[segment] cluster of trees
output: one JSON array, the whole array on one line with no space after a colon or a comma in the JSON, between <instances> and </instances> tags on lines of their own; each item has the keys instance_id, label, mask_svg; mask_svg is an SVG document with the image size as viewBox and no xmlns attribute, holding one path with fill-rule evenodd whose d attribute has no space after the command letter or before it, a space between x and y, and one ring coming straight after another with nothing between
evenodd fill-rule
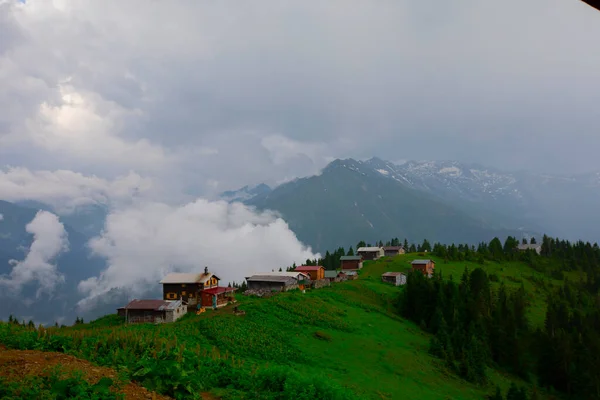
<instances>
[{"instance_id":1,"label":"cluster of trees","mask_svg":"<svg viewBox=\"0 0 600 400\"><path fill-rule=\"evenodd\" d=\"M523 286L510 290L501 282L499 287L493 288L490 282L499 280L495 275L488 275L483 267L464 273L459 282L443 279L440 272L429 280L419 273L409 274L405 289L396 300L396 307L401 315L417 323L425 330L434 334L429 350L442 360L447 367L466 379L481 383L486 381L486 366L493 366L578 398L600 398L600 250L597 244L564 241L543 236L541 256L532 250L523 252L515 251L519 241L509 236L503 244L497 238L488 243L482 243L477 246L435 244L432 253L448 260L497 261L523 260L554 277L567 271L579 270L581 278L577 281L565 279L560 287L549 287L544 327L530 327L526 317L530 298ZM491 399L538 399L536 390L529 398L522 389L510 388L505 398L499 390Z\"/></svg>"},{"instance_id":2,"label":"cluster of trees","mask_svg":"<svg viewBox=\"0 0 600 400\"><path fill-rule=\"evenodd\" d=\"M471 272L466 269L459 283L442 279L441 274L436 274L431 280L418 271L409 274L405 289L398 298L396 306L402 316L419 324L425 330L435 335L431 342L430 351L444 361L446 366L467 380L478 383L486 383L486 367L492 363L503 366L515 373L524 376L528 373L520 354L526 344L525 338L528 331L528 325L526 316L527 301L524 289L510 292L502 285L497 292L492 290L490 280L486 272L480 267Z\"/></svg>"}]
</instances>

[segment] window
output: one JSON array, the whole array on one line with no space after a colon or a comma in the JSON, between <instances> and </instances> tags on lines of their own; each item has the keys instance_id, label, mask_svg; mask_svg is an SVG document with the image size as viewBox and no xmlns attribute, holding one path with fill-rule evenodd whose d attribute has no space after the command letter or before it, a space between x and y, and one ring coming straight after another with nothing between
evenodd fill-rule
<instances>
[{"instance_id":1,"label":"window","mask_svg":"<svg viewBox=\"0 0 600 400\"><path fill-rule=\"evenodd\" d=\"M168 293L167 292L166 298L170 300L177 299L177 294L172 292Z\"/></svg>"},{"instance_id":2,"label":"window","mask_svg":"<svg viewBox=\"0 0 600 400\"><path fill-rule=\"evenodd\" d=\"M181 294L182 296L186 296L186 291L182 291Z\"/></svg>"},{"instance_id":3,"label":"window","mask_svg":"<svg viewBox=\"0 0 600 400\"><path fill-rule=\"evenodd\" d=\"M184 288L186 287L186 284L182 284L181 287Z\"/></svg>"}]
</instances>

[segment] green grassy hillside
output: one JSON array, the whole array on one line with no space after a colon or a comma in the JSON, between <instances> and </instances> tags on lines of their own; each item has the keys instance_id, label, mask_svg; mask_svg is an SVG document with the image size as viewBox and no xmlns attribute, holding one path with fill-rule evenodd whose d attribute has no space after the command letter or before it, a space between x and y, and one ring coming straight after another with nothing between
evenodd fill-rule
<instances>
[{"instance_id":1,"label":"green grassy hillside","mask_svg":"<svg viewBox=\"0 0 600 400\"><path fill-rule=\"evenodd\" d=\"M428 354L430 336L414 324L396 316L390 302L402 289L380 282L380 274L386 271L403 271L410 267L410 260L419 257L415 254L366 263L358 280L334 284L330 287L303 293L296 291L264 299L238 296L240 309L247 311L245 316L233 316L230 307L197 315L190 314L172 325L125 325L115 316L108 316L89 324L37 331L10 324L0 324L0 342L9 347L63 351L102 365L120 368L149 389L182 398L192 398L191 392L208 391L225 399L333 398L390 399L482 399L500 385L504 392L515 378L489 370L490 383L483 387L466 382L447 372L438 360ZM530 294L530 319L533 324L542 324L547 290L560 283L537 273L521 263L486 263L485 268L490 274L495 274L509 286L519 287L523 283ZM473 269L480 265L467 263L446 263L437 259L437 268L448 280L452 274L457 281L465 267Z\"/></svg>"}]
</instances>

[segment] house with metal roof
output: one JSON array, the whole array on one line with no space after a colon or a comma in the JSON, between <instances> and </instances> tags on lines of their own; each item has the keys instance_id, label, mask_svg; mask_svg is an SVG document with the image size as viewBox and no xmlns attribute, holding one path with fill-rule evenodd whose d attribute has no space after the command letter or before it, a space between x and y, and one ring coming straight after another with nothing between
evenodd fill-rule
<instances>
[{"instance_id":1,"label":"house with metal roof","mask_svg":"<svg viewBox=\"0 0 600 400\"><path fill-rule=\"evenodd\" d=\"M517 247L518 251L522 251L522 252L526 251L531 250L535 251L538 255L540 255L542 249L541 244L519 244Z\"/></svg>"},{"instance_id":2,"label":"house with metal roof","mask_svg":"<svg viewBox=\"0 0 600 400\"><path fill-rule=\"evenodd\" d=\"M425 276L431 277L433 274L435 267L435 263L433 260L429 259L418 259L413 261L412 261L411 265L413 270L417 270L422 272Z\"/></svg>"},{"instance_id":3,"label":"house with metal roof","mask_svg":"<svg viewBox=\"0 0 600 400\"><path fill-rule=\"evenodd\" d=\"M125 306L117 309L117 314L124 317L127 323L162 323L173 322L182 317L187 312L187 308L181 300L170 301L162 300L146 300L134 299Z\"/></svg>"},{"instance_id":4,"label":"house with metal roof","mask_svg":"<svg viewBox=\"0 0 600 400\"><path fill-rule=\"evenodd\" d=\"M376 260L384 256L384 251L382 247L361 247L357 249L357 255L358 255L362 256L364 260Z\"/></svg>"},{"instance_id":5,"label":"house with metal roof","mask_svg":"<svg viewBox=\"0 0 600 400\"><path fill-rule=\"evenodd\" d=\"M386 256L395 256L401 254L405 254L405 250L403 246L384 246L383 248L385 257Z\"/></svg>"},{"instance_id":6,"label":"house with metal roof","mask_svg":"<svg viewBox=\"0 0 600 400\"><path fill-rule=\"evenodd\" d=\"M363 262L362 264L363 259L362 256L358 255L356 256L344 256L340 257L340 268L343 270L357 270L362 268L363 266Z\"/></svg>"},{"instance_id":7,"label":"house with metal roof","mask_svg":"<svg viewBox=\"0 0 600 400\"><path fill-rule=\"evenodd\" d=\"M381 275L381 277L383 282L390 283L394 284L395 286L399 286L407 284L406 283L406 279L407 279L405 274L400 272L387 272Z\"/></svg>"},{"instance_id":8,"label":"house with metal roof","mask_svg":"<svg viewBox=\"0 0 600 400\"><path fill-rule=\"evenodd\" d=\"M246 279L248 290L257 291L276 291L278 292L296 289L306 281L310 281L306 275L298 273L295 275L285 275L262 273L246 277Z\"/></svg>"}]
</instances>

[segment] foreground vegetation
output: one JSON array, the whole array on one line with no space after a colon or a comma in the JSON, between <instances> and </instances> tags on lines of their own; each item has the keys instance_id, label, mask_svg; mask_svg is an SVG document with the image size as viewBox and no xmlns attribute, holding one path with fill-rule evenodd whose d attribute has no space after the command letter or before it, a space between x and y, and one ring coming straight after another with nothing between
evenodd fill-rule
<instances>
[{"instance_id":1,"label":"foreground vegetation","mask_svg":"<svg viewBox=\"0 0 600 400\"><path fill-rule=\"evenodd\" d=\"M480 399L490 396L497 399L550 398L554 389L580 397L595 398L590 374L585 375L586 385L569 381L581 367L578 347L573 346L570 360L559 358L569 354L555 350L552 359L534 358L541 353L530 353L527 345L536 333L552 329L556 336L545 336L549 340L564 340L550 345L574 345L573 329L564 324L580 321L577 327L587 340L595 340L593 327L581 328L585 318L573 319L583 310L592 319L592 283L587 280L570 281L570 277L580 276L582 271L576 268L566 269L559 258L507 252L484 254L470 248L468 252L437 247L427 255L435 254L437 277L431 281L412 274L407 287L397 288L380 282L380 274L386 271L407 271L411 260L425 256L415 253L365 263L359 279L308 292L292 292L265 299L237 296L246 316L234 316L229 308L197 315L189 314L174 324L160 325L126 325L114 314L90 323L61 328L39 328L13 323L0 323L0 342L7 347L65 352L101 365L112 367L149 389L178 398L199 398L201 392L207 391L226 399ZM490 343L484 317L502 325L498 341ZM459 334L464 319L449 316L471 312L463 339ZM561 373L565 361L569 361L566 380L549 381L550 377ZM438 302L438 293L452 293L453 301ZM539 370L540 365L553 367L547 371ZM556 291L562 291L558 302ZM478 300L463 301L474 296ZM593 346L590 355L597 355ZM567 263L572 267L577 261Z\"/></svg>"}]
</instances>

